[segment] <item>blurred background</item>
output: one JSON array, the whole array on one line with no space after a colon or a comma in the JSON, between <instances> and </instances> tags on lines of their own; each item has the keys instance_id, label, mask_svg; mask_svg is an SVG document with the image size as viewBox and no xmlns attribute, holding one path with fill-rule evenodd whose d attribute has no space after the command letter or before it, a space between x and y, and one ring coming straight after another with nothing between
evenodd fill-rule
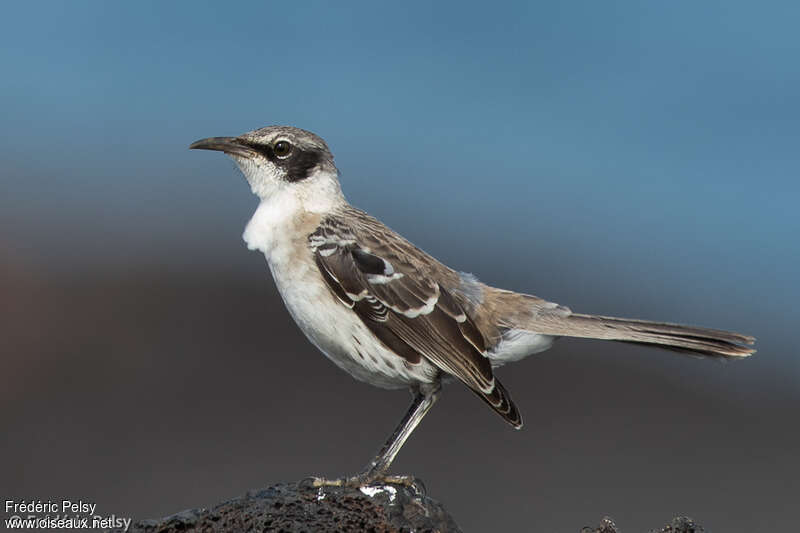
<instances>
[{"instance_id":1,"label":"blurred background","mask_svg":"<svg viewBox=\"0 0 800 533\"><path fill-rule=\"evenodd\" d=\"M231 498L252 489L317 474L332 476L355 472L371 457L407 408L409 394L370 388L338 370L305 340L281 305L262 255L247 251L240 235L257 202L231 161L217 153L189 152L187 144L202 137L237 134L270 124L291 124L323 135L334 152L348 198L445 262L495 285L539 295L582 312L690 323L754 334L758 355L726 365L633 346L563 339L551 350L499 371L527 423L515 433L463 387L451 386L399 455L394 471L419 475L466 531L576 531L610 514L624 531L644 531L685 513L713 531L789 530L797 521L800 366L794 335L798 327L800 75L797 2L702 2L444 3L341 3L57 2L7 4L0 25L0 406L0 493L4 498L96 501L99 514L153 518Z\"/></svg>"}]
</instances>

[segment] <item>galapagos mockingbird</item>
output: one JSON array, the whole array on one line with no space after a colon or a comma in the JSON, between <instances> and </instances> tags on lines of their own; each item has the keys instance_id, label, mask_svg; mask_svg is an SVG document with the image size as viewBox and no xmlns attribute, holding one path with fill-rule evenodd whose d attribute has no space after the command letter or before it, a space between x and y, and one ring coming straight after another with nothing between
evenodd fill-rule
<instances>
[{"instance_id":1,"label":"galapagos mockingbird","mask_svg":"<svg viewBox=\"0 0 800 533\"><path fill-rule=\"evenodd\" d=\"M458 379L516 429L522 427L522 417L507 391L493 373L495 368L549 348L556 338L564 336L631 342L708 356L738 359L752 354L753 337L732 332L666 323L573 313L569 308L536 297L487 286L471 274L455 271L421 250L376 219L349 204L342 193L332 153L322 138L308 131L286 126L270 126L234 137L211 137L193 143L189 148L222 151L234 160L261 201L242 235L249 248L263 252L286 307L307 338L332 361L355 378L382 388L410 388L414 398L409 410L374 459L358 475L336 480L315 479L317 485L333 484L364 485L379 480L408 480L385 474L398 451L438 397L443 378Z\"/></svg>"}]
</instances>

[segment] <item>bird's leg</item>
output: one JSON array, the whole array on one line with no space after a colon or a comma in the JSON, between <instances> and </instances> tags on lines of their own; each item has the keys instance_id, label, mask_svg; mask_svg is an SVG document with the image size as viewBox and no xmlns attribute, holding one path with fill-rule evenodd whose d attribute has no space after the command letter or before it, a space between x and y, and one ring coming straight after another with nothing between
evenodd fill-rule
<instances>
[{"instance_id":1,"label":"bird's leg","mask_svg":"<svg viewBox=\"0 0 800 533\"><path fill-rule=\"evenodd\" d=\"M329 480L322 478L313 478L309 480L314 487L331 486L349 486L358 487L368 485L377 481L383 481L389 483L399 483L418 488L417 480L411 476L387 476L386 472L401 448L413 431L437 400L441 387L439 380L424 389L420 388L413 389L414 398L410 407L401 421L378 453L369 463L364 470L352 477Z\"/></svg>"},{"instance_id":2,"label":"bird's leg","mask_svg":"<svg viewBox=\"0 0 800 533\"><path fill-rule=\"evenodd\" d=\"M378 453L369 463L365 469L353 478L359 486L368 484L382 477L391 482L397 482L409 478L405 476L392 476L386 477L385 474L402 446L436 401L441 387L438 380L432 389L424 392L418 389L414 391L414 397L411 405L401 421Z\"/></svg>"}]
</instances>

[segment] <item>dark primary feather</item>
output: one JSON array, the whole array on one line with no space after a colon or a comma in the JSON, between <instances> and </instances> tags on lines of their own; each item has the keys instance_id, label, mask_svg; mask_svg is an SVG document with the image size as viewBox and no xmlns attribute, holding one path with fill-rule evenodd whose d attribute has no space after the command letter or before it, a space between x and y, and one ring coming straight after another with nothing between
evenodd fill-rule
<instances>
[{"instance_id":1,"label":"dark primary feather","mask_svg":"<svg viewBox=\"0 0 800 533\"><path fill-rule=\"evenodd\" d=\"M489 358L485 357L486 339L445 287L419 270L438 266L429 263L425 254L406 241L394 241L390 250L380 232L389 231L380 223L353 208L349 208L348 219L363 222L357 226L345 224L342 216L330 215L309 238L316 263L332 293L345 305L352 308L370 331L390 349L410 364L419 364L423 357L441 370L458 378L513 426L521 428L522 422L518 410L505 389L494 376Z\"/></svg>"}]
</instances>

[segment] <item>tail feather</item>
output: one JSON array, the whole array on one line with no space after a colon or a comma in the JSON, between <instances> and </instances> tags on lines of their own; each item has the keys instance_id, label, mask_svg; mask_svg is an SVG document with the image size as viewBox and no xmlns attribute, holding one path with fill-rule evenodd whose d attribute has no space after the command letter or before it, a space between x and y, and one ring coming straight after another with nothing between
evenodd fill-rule
<instances>
[{"instance_id":1,"label":"tail feather","mask_svg":"<svg viewBox=\"0 0 800 533\"><path fill-rule=\"evenodd\" d=\"M756 351L748 345L753 345L755 339L747 335L714 329L668 323L581 314L571 314L567 316L553 316L549 319L544 319L540 316L532 330L551 335L611 340L658 346L666 349L703 355L731 358L747 357Z\"/></svg>"}]
</instances>

